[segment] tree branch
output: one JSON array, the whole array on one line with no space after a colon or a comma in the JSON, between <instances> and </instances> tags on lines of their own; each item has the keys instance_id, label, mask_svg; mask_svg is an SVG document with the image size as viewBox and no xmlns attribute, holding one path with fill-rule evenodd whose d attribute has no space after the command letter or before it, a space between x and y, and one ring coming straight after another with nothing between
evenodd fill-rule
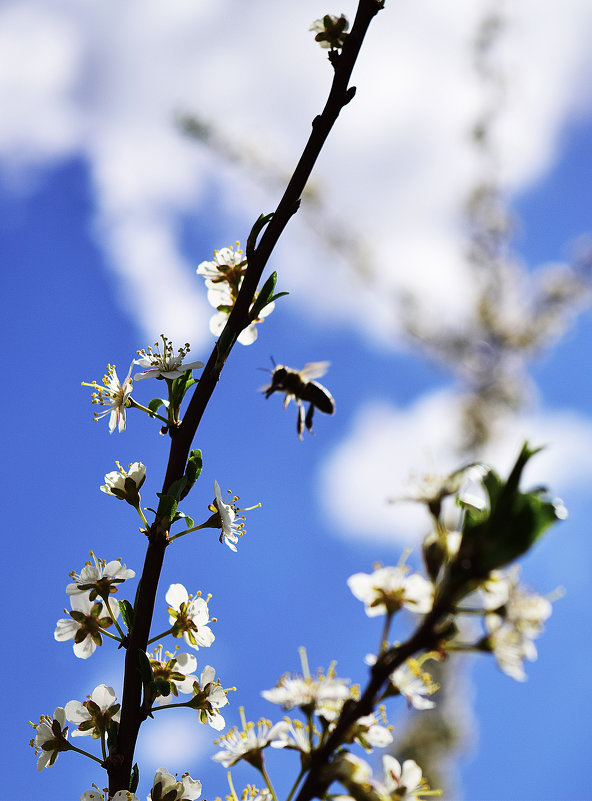
<instances>
[{"instance_id":1,"label":"tree branch","mask_svg":"<svg viewBox=\"0 0 592 801\"><path fill-rule=\"evenodd\" d=\"M335 726L327 740L320 748L311 754L309 770L295 801L310 801L314 798L323 798L333 780L332 776L326 769L332 756L341 745L347 732L359 718L374 712L382 688L389 682L389 676L409 658L419 651L428 651L434 648L442 636L437 629L450 611L453 596L451 592L447 592L436 601L430 613L426 615L418 629L406 642L387 651L371 669L371 676L366 688L358 701L344 706Z\"/></svg>"},{"instance_id":2,"label":"tree branch","mask_svg":"<svg viewBox=\"0 0 592 801\"><path fill-rule=\"evenodd\" d=\"M240 333L249 323L249 313L262 273L283 231L300 204L300 198L323 146L341 110L354 96L356 88L347 86L369 24L383 5L379 0L360 0L353 25L340 54L331 58L335 73L327 101L322 113L313 120L311 134L293 174L273 216L252 253L248 254L248 266L236 301L225 327L208 360L180 425L170 428L171 446L162 492L166 492L173 482L183 476L191 446L202 418L218 381L225 362ZM134 622L130 633L126 656L120 727L117 746L107 759L110 795L129 787L134 751L139 729L146 716L141 707L142 684L139 669L138 652L147 648L157 589L169 532L161 532L154 523L149 533L149 542L134 612Z\"/></svg>"}]
</instances>

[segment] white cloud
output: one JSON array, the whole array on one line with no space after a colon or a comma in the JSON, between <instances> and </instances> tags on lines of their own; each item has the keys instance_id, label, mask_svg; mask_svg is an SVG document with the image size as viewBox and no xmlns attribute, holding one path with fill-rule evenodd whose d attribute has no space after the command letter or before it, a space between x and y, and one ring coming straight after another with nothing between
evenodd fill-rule
<instances>
[{"instance_id":1,"label":"white cloud","mask_svg":"<svg viewBox=\"0 0 592 801\"><path fill-rule=\"evenodd\" d=\"M156 770L164 764L170 772L184 772L189 764L193 766L209 757L213 750L213 731L204 725L196 726L195 719L184 710L157 711L148 725L144 726L138 743L137 757L146 774Z\"/></svg>"},{"instance_id":2,"label":"white cloud","mask_svg":"<svg viewBox=\"0 0 592 801\"><path fill-rule=\"evenodd\" d=\"M407 502L388 504L387 499L407 495L411 482L419 480L426 474L447 475L466 461L458 452L457 447L462 435L462 414L458 396L453 391L439 391L422 396L407 408L399 408L386 403L369 403L357 415L349 434L327 459L321 473L320 493L325 511L332 519L335 529L350 538L373 539L398 544L420 541L429 525L427 512L418 505ZM540 409L500 421L494 432L492 443L478 457L506 476L524 441L528 440L534 446L545 445L544 450L535 456L525 470L524 479L525 486L544 484L563 497L567 504L581 492L588 492L592 476L592 419L570 411Z\"/></svg>"},{"instance_id":3,"label":"white cloud","mask_svg":"<svg viewBox=\"0 0 592 801\"><path fill-rule=\"evenodd\" d=\"M77 110L74 94L77 73L81 66L84 44L73 22L54 8L44 8L40 3L26 2L17 4L5 4L0 13L0 106L3 110L0 126L0 155L5 169L31 163L39 164L74 151L80 144L80 116Z\"/></svg>"},{"instance_id":4,"label":"white cloud","mask_svg":"<svg viewBox=\"0 0 592 801\"><path fill-rule=\"evenodd\" d=\"M107 249L114 265L126 264L120 276L122 300L132 301L131 309L137 323L145 333L150 343L163 332L178 346L191 341L194 353L198 353L198 347L210 337L207 333L207 322L212 312L206 301L199 282L193 274L191 267L182 257L175 245L174 228L171 221L159 215L129 215L123 220L119 219L111 225L104 223L101 229Z\"/></svg>"},{"instance_id":5,"label":"white cloud","mask_svg":"<svg viewBox=\"0 0 592 801\"><path fill-rule=\"evenodd\" d=\"M243 238L262 204L271 208L277 198L220 166L219 158L178 135L171 124L176 111L195 109L205 120L215 122L229 138L292 167L324 98L332 70L307 29L319 12L317 0L284 5L270 0L201 0L133 0L123 5L112 0L8 0L0 13L0 158L5 165L30 167L73 155L87 162L94 192L96 229L110 265L121 279L122 297L130 314L150 338L163 327L177 337L191 339L196 349L209 339L203 289L193 276L179 236L182 222L207 212L213 194L231 217L242 216L241 228L228 239ZM296 287L311 287L321 261L327 276L312 302L301 292L306 313L325 317L329 299L332 314L385 341L394 337L391 295L403 287L420 294L429 314L437 310L443 321L457 319L471 299L463 263L458 211L476 170L465 139L482 101L470 64L469 44L481 14L491 6L484 0L457 0L453 9L439 0L419 0L411 5L389 3L373 24L354 76L359 95L342 113L314 176L323 187L333 217L354 221L368 243L367 256L381 285L341 289L342 280L326 263L339 260L321 253L300 222L293 226L281 251L282 279ZM590 105L589 81L581 78L591 70L592 5L586 0L568 0L560 6L527 0L511 7L502 53L508 75L507 108L498 128L506 185L517 191L541 177L556 157L558 137L568 116Z\"/></svg>"}]
</instances>

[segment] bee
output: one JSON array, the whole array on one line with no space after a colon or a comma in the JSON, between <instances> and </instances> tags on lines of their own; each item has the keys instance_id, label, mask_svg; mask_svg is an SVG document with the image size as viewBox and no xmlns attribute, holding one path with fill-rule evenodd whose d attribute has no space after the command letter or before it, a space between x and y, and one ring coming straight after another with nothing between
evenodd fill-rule
<instances>
[{"instance_id":1,"label":"bee","mask_svg":"<svg viewBox=\"0 0 592 801\"><path fill-rule=\"evenodd\" d=\"M299 371L283 365L274 365L271 383L262 389L267 399L275 392L285 392L284 409L292 399L298 407L297 426L298 439L303 440L302 434L305 427L312 434L313 417L315 408L326 414L334 414L335 408L335 402L330 392L323 385L311 379L320 377L325 374L330 363L325 361L308 363ZM310 403L306 415L303 408L306 402Z\"/></svg>"}]
</instances>

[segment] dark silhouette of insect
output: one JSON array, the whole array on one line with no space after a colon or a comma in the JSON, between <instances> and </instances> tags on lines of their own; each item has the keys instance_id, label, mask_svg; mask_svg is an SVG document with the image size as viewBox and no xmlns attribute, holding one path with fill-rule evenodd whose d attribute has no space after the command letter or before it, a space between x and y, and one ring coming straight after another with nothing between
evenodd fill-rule
<instances>
[{"instance_id":1,"label":"dark silhouette of insect","mask_svg":"<svg viewBox=\"0 0 592 801\"><path fill-rule=\"evenodd\" d=\"M284 365L274 365L271 383L262 389L267 399L275 392L285 392L284 409L292 399L298 407L297 426L297 432L301 441L304 427L312 434L313 417L315 408L326 414L334 414L335 408L335 402L330 392L322 385L313 379L324 375L330 363L325 361L308 363L299 371ZM306 415L304 411L304 402L309 404Z\"/></svg>"}]
</instances>

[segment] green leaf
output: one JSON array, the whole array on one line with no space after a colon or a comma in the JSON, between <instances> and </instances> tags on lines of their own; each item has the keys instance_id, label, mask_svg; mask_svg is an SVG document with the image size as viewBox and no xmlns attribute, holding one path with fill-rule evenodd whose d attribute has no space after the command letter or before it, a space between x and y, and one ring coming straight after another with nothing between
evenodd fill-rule
<instances>
[{"instance_id":1,"label":"green leaf","mask_svg":"<svg viewBox=\"0 0 592 801\"><path fill-rule=\"evenodd\" d=\"M145 651L139 649L138 654L139 666L142 683L146 685L154 681L154 676L152 667L148 656Z\"/></svg>"},{"instance_id":2,"label":"green leaf","mask_svg":"<svg viewBox=\"0 0 592 801\"><path fill-rule=\"evenodd\" d=\"M130 777L129 790L131 793L135 793L139 784L139 780L140 776L139 771L138 764L134 763Z\"/></svg>"},{"instance_id":3,"label":"green leaf","mask_svg":"<svg viewBox=\"0 0 592 801\"><path fill-rule=\"evenodd\" d=\"M235 342L237 337L235 333L226 325L221 334L216 344L217 352L217 365L223 365L227 358L229 353Z\"/></svg>"},{"instance_id":4,"label":"green leaf","mask_svg":"<svg viewBox=\"0 0 592 801\"><path fill-rule=\"evenodd\" d=\"M134 609L128 600L120 600L118 603L122 619L129 632L133 624L134 613Z\"/></svg>"},{"instance_id":5,"label":"green leaf","mask_svg":"<svg viewBox=\"0 0 592 801\"><path fill-rule=\"evenodd\" d=\"M176 522L181 519L184 519L188 528L192 528L194 525L194 520L190 517L182 512L177 511L171 523L172 524Z\"/></svg>"},{"instance_id":6,"label":"green leaf","mask_svg":"<svg viewBox=\"0 0 592 801\"><path fill-rule=\"evenodd\" d=\"M286 296L290 294L288 291L283 291L273 295L269 300L268 303L274 302L277 299L283 296Z\"/></svg>"},{"instance_id":7,"label":"green leaf","mask_svg":"<svg viewBox=\"0 0 592 801\"><path fill-rule=\"evenodd\" d=\"M192 370L186 370L183 375L175 379L172 383L171 396L174 407L178 409L180 406L188 389L197 382L193 377Z\"/></svg>"},{"instance_id":8,"label":"green leaf","mask_svg":"<svg viewBox=\"0 0 592 801\"><path fill-rule=\"evenodd\" d=\"M166 494L173 497L178 501L180 498L181 494L187 483L187 479L184 475L180 478L173 482L168 489Z\"/></svg>"},{"instance_id":9,"label":"green leaf","mask_svg":"<svg viewBox=\"0 0 592 801\"><path fill-rule=\"evenodd\" d=\"M273 217L273 213L266 215L261 214L254 224L247 239L246 249L247 259L254 250L256 246L257 239L261 231Z\"/></svg>"},{"instance_id":10,"label":"green leaf","mask_svg":"<svg viewBox=\"0 0 592 801\"><path fill-rule=\"evenodd\" d=\"M505 482L491 469L483 482L489 497L489 510L467 509L461 545L456 559L450 569L454 584L465 585L463 591L467 592L489 575L491 571L504 567L526 553L550 526L562 517L562 507L546 496L544 488L539 488L523 494L518 488L525 464L541 449L532 449L525 443L508 478Z\"/></svg>"},{"instance_id":11,"label":"green leaf","mask_svg":"<svg viewBox=\"0 0 592 801\"><path fill-rule=\"evenodd\" d=\"M168 407L168 401L160 398L153 398L149 403L147 407L154 415L157 413L162 406Z\"/></svg>"},{"instance_id":12,"label":"green leaf","mask_svg":"<svg viewBox=\"0 0 592 801\"><path fill-rule=\"evenodd\" d=\"M257 319L262 309L270 303L273 296L277 278L277 272L274 271L268 278L261 289L257 294L253 303L250 313L251 320Z\"/></svg>"},{"instance_id":13,"label":"green leaf","mask_svg":"<svg viewBox=\"0 0 592 801\"><path fill-rule=\"evenodd\" d=\"M176 514L178 499L170 495L161 493L157 493L159 499L159 503L157 513L157 517L159 521L159 527L163 522L166 524L170 524Z\"/></svg>"},{"instance_id":14,"label":"green leaf","mask_svg":"<svg viewBox=\"0 0 592 801\"><path fill-rule=\"evenodd\" d=\"M203 467L203 463L201 450L195 449L190 452L185 470L186 485L183 490L180 499L186 497L201 473Z\"/></svg>"},{"instance_id":15,"label":"green leaf","mask_svg":"<svg viewBox=\"0 0 592 801\"><path fill-rule=\"evenodd\" d=\"M189 484L193 485L201 473L203 465L202 453L200 449L195 449L190 452L185 471L185 476Z\"/></svg>"}]
</instances>

